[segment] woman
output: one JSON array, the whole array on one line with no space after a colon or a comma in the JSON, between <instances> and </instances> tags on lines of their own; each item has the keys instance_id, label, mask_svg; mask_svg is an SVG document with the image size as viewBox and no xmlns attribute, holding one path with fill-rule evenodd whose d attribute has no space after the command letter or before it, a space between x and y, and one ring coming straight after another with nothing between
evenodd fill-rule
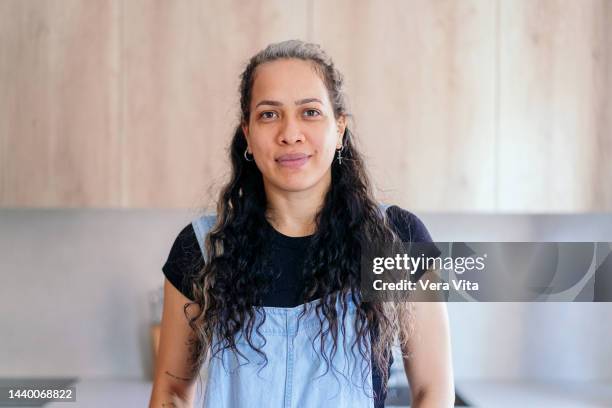
<instances>
[{"instance_id":1,"label":"woman","mask_svg":"<svg viewBox=\"0 0 612 408\"><path fill-rule=\"evenodd\" d=\"M206 407L383 407L392 355L389 351L395 340L399 340L415 407L440 407L453 405L454 395L447 316L444 303L368 302L360 300L360 250L372 242L411 241L432 241L425 227L415 215L396 206L381 206L374 200L363 162L347 123L348 115L342 89L342 79L329 57L317 46L296 40L273 44L251 58L242 75L240 89L241 117L230 146L232 174L218 201L217 215L199 218L180 232L163 269L166 276L161 335L150 407L192 406L198 370L207 359Z\"/></svg>"}]
</instances>

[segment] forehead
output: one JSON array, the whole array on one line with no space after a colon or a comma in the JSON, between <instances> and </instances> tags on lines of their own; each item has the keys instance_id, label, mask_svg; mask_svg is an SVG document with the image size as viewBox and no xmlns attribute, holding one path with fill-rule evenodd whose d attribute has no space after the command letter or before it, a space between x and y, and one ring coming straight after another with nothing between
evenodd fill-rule
<instances>
[{"instance_id":1,"label":"forehead","mask_svg":"<svg viewBox=\"0 0 612 408\"><path fill-rule=\"evenodd\" d=\"M269 99L276 100L285 103L293 103L293 101L305 98L314 97L321 99L324 103L329 104L327 90L321 76L316 72L312 62L296 59L282 59L274 61L263 63L256 68L254 79L251 104L256 104L258 100Z\"/></svg>"}]
</instances>

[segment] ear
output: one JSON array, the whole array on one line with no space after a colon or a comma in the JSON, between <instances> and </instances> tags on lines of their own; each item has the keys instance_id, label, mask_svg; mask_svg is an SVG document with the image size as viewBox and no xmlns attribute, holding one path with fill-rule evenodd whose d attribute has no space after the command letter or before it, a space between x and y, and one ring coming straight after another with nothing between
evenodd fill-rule
<instances>
[{"instance_id":1,"label":"ear","mask_svg":"<svg viewBox=\"0 0 612 408\"><path fill-rule=\"evenodd\" d=\"M243 133L244 133L246 139L247 138L248 140L248 136L249 128L247 123L243 122L241 125Z\"/></svg>"},{"instance_id":2,"label":"ear","mask_svg":"<svg viewBox=\"0 0 612 408\"><path fill-rule=\"evenodd\" d=\"M242 129L244 135L247 140L247 152L248 150L248 145L249 129L248 124L243 122L241 125ZM250 154L250 151L249 152Z\"/></svg>"},{"instance_id":3,"label":"ear","mask_svg":"<svg viewBox=\"0 0 612 408\"><path fill-rule=\"evenodd\" d=\"M337 149L341 148L343 144L343 136L345 132L347 124L346 116L345 115L341 115L336 121L337 125L338 136Z\"/></svg>"}]
</instances>

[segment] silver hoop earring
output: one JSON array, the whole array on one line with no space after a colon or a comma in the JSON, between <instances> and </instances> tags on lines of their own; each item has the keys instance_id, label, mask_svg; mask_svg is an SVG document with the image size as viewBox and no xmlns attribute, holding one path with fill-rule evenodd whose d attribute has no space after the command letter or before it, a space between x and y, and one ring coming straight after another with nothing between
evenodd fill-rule
<instances>
[{"instance_id":1,"label":"silver hoop earring","mask_svg":"<svg viewBox=\"0 0 612 408\"><path fill-rule=\"evenodd\" d=\"M341 165L342 163L342 152L344 149L344 145L342 145L342 147L340 149L336 150L338 154L337 159L339 164Z\"/></svg>"},{"instance_id":2,"label":"silver hoop earring","mask_svg":"<svg viewBox=\"0 0 612 408\"><path fill-rule=\"evenodd\" d=\"M245 160L250 162L253 161L253 158L252 158L249 160L247 156L248 152L248 147L247 147L244 152L244 156Z\"/></svg>"}]
</instances>

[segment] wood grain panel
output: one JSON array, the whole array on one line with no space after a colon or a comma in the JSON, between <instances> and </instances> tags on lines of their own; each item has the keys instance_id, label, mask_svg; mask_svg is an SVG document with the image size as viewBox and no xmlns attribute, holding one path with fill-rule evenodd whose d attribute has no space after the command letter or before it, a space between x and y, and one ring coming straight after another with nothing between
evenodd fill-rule
<instances>
[{"instance_id":1,"label":"wood grain panel","mask_svg":"<svg viewBox=\"0 0 612 408\"><path fill-rule=\"evenodd\" d=\"M1 3L0 24L4 33L1 38L0 83L2 87L0 114L4 123L0 129L3 146L0 166L3 182L2 206L103 206L119 204L118 142L116 131L117 117L113 108L116 97L116 53L118 46L116 35L117 1L17 1L8 0Z\"/></svg>"},{"instance_id":2,"label":"wood grain panel","mask_svg":"<svg viewBox=\"0 0 612 408\"><path fill-rule=\"evenodd\" d=\"M612 2L608 0L430 1L296 1L268 0L261 2L224 1L66 0L33 1L3 0L0 9L0 206L51 206L198 207L208 199L207 188L220 185L227 170L226 149L237 118L237 78L248 57L272 41L303 37L322 44L344 73L359 140L379 189L379 198L417 210L440 211L612 211Z\"/></svg>"},{"instance_id":3,"label":"wood grain panel","mask_svg":"<svg viewBox=\"0 0 612 408\"><path fill-rule=\"evenodd\" d=\"M494 210L495 161L494 106L495 72L495 3L487 0L453 1L348 1L330 2L315 0L313 11L313 40L322 44L345 75L348 93L356 120L356 129L376 183L381 188L380 199L400 204L412 209L428 211L447 210Z\"/></svg>"},{"instance_id":4,"label":"wood grain panel","mask_svg":"<svg viewBox=\"0 0 612 408\"><path fill-rule=\"evenodd\" d=\"M498 192L500 209L505 211L552 212L610 211L612 207L612 99L612 2L605 0L564 1L558 0L500 2L500 62L499 181Z\"/></svg>"},{"instance_id":5,"label":"wood grain panel","mask_svg":"<svg viewBox=\"0 0 612 408\"><path fill-rule=\"evenodd\" d=\"M238 76L251 55L271 42L306 37L306 3L301 1L268 0L259 2L227 1L125 1L124 42L125 76L123 82L125 101L125 175L124 205L131 207L183 207L196 208L206 203L208 187L212 185L218 186L229 167L225 150L228 145L238 118Z\"/></svg>"},{"instance_id":6,"label":"wood grain panel","mask_svg":"<svg viewBox=\"0 0 612 408\"><path fill-rule=\"evenodd\" d=\"M8 38L11 38L12 25L8 23L6 17L11 11L12 4L5 2L0 2L0 207L4 205L5 199L6 153L6 149L5 145L7 141L7 136L9 127L7 118L10 113L8 100L9 86L7 79L9 75L9 62L10 55L9 48L6 44Z\"/></svg>"}]
</instances>

